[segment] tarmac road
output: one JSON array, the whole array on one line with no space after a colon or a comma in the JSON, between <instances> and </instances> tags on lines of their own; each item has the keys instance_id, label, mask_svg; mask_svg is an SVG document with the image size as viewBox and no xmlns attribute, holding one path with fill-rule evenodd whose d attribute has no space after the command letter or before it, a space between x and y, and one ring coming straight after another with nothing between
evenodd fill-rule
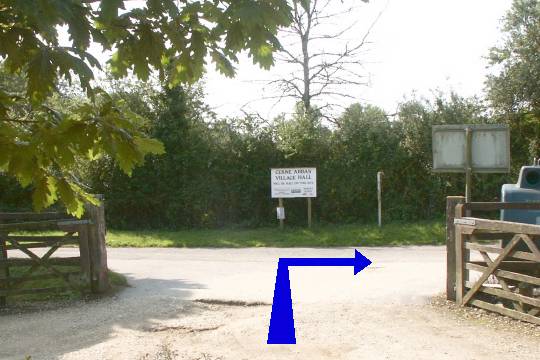
<instances>
[{"instance_id":1,"label":"tarmac road","mask_svg":"<svg viewBox=\"0 0 540 360\"><path fill-rule=\"evenodd\" d=\"M396 247L359 249L374 263L354 277L352 268L291 268L290 275L294 306L297 345L267 345L266 340L278 257L354 257L354 248L322 249L287 249L265 248L227 249L108 249L110 268L127 276L131 286L113 297L74 304L55 309L17 314L0 314L0 359L24 359L26 355L36 359L313 359L492 359L538 358L540 349L539 337L522 336L514 331L492 328L478 322L465 320L427 305L430 297L445 291L445 248L427 246L423 247ZM73 256L74 250L62 249L62 256Z\"/></svg>"}]
</instances>

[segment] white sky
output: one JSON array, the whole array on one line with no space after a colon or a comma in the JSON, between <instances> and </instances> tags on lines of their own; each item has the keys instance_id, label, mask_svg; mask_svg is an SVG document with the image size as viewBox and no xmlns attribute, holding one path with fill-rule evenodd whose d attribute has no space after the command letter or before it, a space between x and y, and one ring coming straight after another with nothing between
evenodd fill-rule
<instances>
[{"instance_id":1,"label":"white sky","mask_svg":"<svg viewBox=\"0 0 540 360\"><path fill-rule=\"evenodd\" d=\"M463 96L482 95L487 64L488 49L501 41L500 27L502 18L511 5L512 0L372 0L367 4L363 4L355 14L350 14L340 20L346 22L358 15L360 27L356 31L359 37L363 36L365 30L381 10L386 9L368 37L371 43L365 61L371 83L369 87L351 88L346 91L356 96L356 101L378 105L388 112L394 112L398 103L414 92L421 96L431 96L431 91L435 89L446 91L454 90ZM205 83L206 100L219 115L230 116L241 114L240 108L249 103L245 110L253 110L268 118L283 112L290 113L294 102L283 101L274 106L275 100L253 101L271 93L264 91L264 80L285 74L283 67L277 66L267 72L253 65L251 59L242 56L236 79L227 79L209 68Z\"/></svg>"},{"instance_id":2,"label":"white sky","mask_svg":"<svg viewBox=\"0 0 540 360\"><path fill-rule=\"evenodd\" d=\"M368 51L364 59L366 74L369 78L370 86L345 88L345 92L354 95L354 100L347 99L342 105L347 105L353 102L369 103L380 106L389 113L395 112L398 103L415 93L420 96L432 97L432 91L437 89L447 92L454 90L464 96L483 95L484 79L488 72L486 59L488 49L501 41L501 20L511 6L512 0L371 0L367 5L358 0L347 0L359 2L357 11L336 20L338 24L350 24L352 20L358 19L358 26L346 36L353 39L363 37L367 29L381 11L382 15L370 34ZM265 80L288 75L287 67L277 65L267 72L252 64L252 60L240 55L241 62L237 67L237 78L229 79L215 72L212 63L205 78L206 101L219 116L233 116L242 114L241 108L247 111L255 111L269 119L281 113L291 113L295 101L259 100L264 97L275 94L265 88ZM105 52L97 45L93 45L90 51L103 63L111 53ZM341 0L335 0L336 8L340 8ZM144 3L135 1L130 6L136 6ZM63 34L67 40L67 32Z\"/></svg>"}]
</instances>

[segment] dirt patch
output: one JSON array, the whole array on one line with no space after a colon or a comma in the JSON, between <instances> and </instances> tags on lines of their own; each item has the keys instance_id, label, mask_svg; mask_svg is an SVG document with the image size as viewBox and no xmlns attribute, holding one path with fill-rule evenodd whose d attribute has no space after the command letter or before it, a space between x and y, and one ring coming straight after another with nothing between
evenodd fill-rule
<instances>
[{"instance_id":1,"label":"dirt patch","mask_svg":"<svg viewBox=\"0 0 540 360\"><path fill-rule=\"evenodd\" d=\"M341 360L366 359L442 360L463 359L490 360L512 360L518 358L536 358L539 338L523 335L521 328L494 328L477 321L457 316L454 311L441 311L441 305L375 305L348 303L320 304L295 303L295 323L297 344L293 346L267 345L269 309L264 307L201 305L206 310L185 318L179 318L173 323L160 323L163 331L148 333L144 337L145 342L155 341L166 342L169 347L168 353L173 355L172 359L184 360L203 359L214 360L221 359L286 360L322 359ZM147 359L169 359L159 356L162 350L159 346L144 352L150 354Z\"/></svg>"},{"instance_id":2,"label":"dirt patch","mask_svg":"<svg viewBox=\"0 0 540 360\"><path fill-rule=\"evenodd\" d=\"M138 360L173 360L177 358L178 356L178 352L174 350L172 350L169 343L165 342L159 346L158 350L154 353L153 354L147 353L139 357Z\"/></svg>"},{"instance_id":3,"label":"dirt patch","mask_svg":"<svg viewBox=\"0 0 540 360\"><path fill-rule=\"evenodd\" d=\"M535 338L540 338L540 326L531 323L525 322L474 307L464 307L458 306L455 302L447 300L445 296L442 294L431 298L430 305L434 308L441 310L454 316L458 319L472 322L476 322L496 330L507 330Z\"/></svg>"},{"instance_id":4,"label":"dirt patch","mask_svg":"<svg viewBox=\"0 0 540 360\"><path fill-rule=\"evenodd\" d=\"M192 302L194 302L209 305L229 306L246 307L266 306L270 306L271 304L263 302L251 302L241 301L229 300L207 299L197 299Z\"/></svg>"},{"instance_id":5,"label":"dirt patch","mask_svg":"<svg viewBox=\"0 0 540 360\"><path fill-rule=\"evenodd\" d=\"M11 313L0 316L0 360L20 360L32 355L32 360L115 360L119 359L150 360L277 360L354 360L358 359L441 360L469 359L482 360L538 359L539 338L534 326L494 315L484 321L476 320L476 310L458 308L444 300L427 305L429 297L444 289L444 248L370 249L370 256L382 268L355 276L343 269L297 269L291 273L297 345L267 345L277 256L346 257L350 250L278 249L211 250L157 249L112 249L110 261L120 271L128 275L132 285L117 296L33 313ZM491 318L501 318L519 325L508 327L488 323Z\"/></svg>"},{"instance_id":6,"label":"dirt patch","mask_svg":"<svg viewBox=\"0 0 540 360\"><path fill-rule=\"evenodd\" d=\"M155 353L147 353L139 357L137 360L174 360L179 359L179 351L173 350L169 342L164 342L158 348ZM189 360L224 360L224 358L220 356L219 357L215 357L207 353L201 353L189 358ZM183 356L182 359L186 359Z\"/></svg>"},{"instance_id":7,"label":"dirt patch","mask_svg":"<svg viewBox=\"0 0 540 360\"><path fill-rule=\"evenodd\" d=\"M215 330L219 329L222 325L209 327L195 328L188 326L178 325L180 326L154 326L143 330L150 332L174 331L180 331L186 333L196 333Z\"/></svg>"}]
</instances>

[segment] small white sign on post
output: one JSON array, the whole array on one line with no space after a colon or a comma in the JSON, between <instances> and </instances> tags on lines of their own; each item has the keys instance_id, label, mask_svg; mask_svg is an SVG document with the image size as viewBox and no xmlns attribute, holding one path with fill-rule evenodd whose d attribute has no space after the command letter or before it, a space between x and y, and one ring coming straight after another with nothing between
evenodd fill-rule
<instances>
[{"instance_id":1,"label":"small white sign on post","mask_svg":"<svg viewBox=\"0 0 540 360\"><path fill-rule=\"evenodd\" d=\"M310 198L317 197L316 176L317 178L316 168L273 168L271 171L271 198Z\"/></svg>"},{"instance_id":2,"label":"small white sign on post","mask_svg":"<svg viewBox=\"0 0 540 360\"><path fill-rule=\"evenodd\" d=\"M284 220L285 218L285 211L284 207L277 207L276 209L277 215L277 219L280 220Z\"/></svg>"}]
</instances>

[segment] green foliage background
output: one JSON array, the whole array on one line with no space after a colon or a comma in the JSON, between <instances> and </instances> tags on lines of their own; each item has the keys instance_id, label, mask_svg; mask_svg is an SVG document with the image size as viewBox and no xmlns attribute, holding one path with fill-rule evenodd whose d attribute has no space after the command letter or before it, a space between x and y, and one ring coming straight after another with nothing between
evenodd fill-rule
<instances>
[{"instance_id":1,"label":"green foliage background","mask_svg":"<svg viewBox=\"0 0 540 360\"><path fill-rule=\"evenodd\" d=\"M516 181L519 168L539 155L540 118L540 61L538 57L540 38L540 3L536 0L515 0L504 24L505 39L501 46L490 51L490 61L499 71L488 77L486 84L487 99L464 98L456 94L435 93L431 99L413 98L402 103L395 115L389 116L382 109L366 104L354 104L344 111L335 124L329 125L314 111L307 112L299 106L294 116L263 119L248 116L231 119L218 119L202 101L202 85L179 85L198 78L202 73L202 60L193 69L167 72L168 63L162 64L156 59L131 59L128 49L137 47L135 41L117 49L128 62L123 63L114 58L110 62L112 74L102 87L107 90L105 102L95 104L110 110L100 112L107 115L113 108L107 104L121 104L118 111L135 119L145 119L132 131L138 139L157 139L164 145L166 153L148 148L151 144L128 142L141 150L140 156L130 160L129 154L119 154L105 142L100 157L90 162L74 157L69 162L69 172L86 193L104 193L109 227L130 229L151 228L207 228L227 226L257 226L275 223L275 200L270 199L270 167L310 166L318 168L318 196L314 203L314 219L320 223L374 222L376 214L376 172L381 170L385 172L383 197L385 218L392 221L443 219L445 196L464 194L464 175L440 175L431 173L431 133L433 124L504 123L511 127L513 172L506 175L476 175L473 180L473 201L497 201L502 184ZM49 178L33 176L31 187L23 189L13 179L0 174L0 209L31 208L32 196L43 196L37 203L49 204L53 194L47 192ZM96 110L85 107L84 92L62 87L60 83L54 95L47 97L46 106L61 110L68 122L83 113L93 114ZM267 37L255 44L247 44L245 38L236 45L234 21L228 29L216 27L217 37L203 31L201 45L224 37L234 51L246 48L259 49L258 62L268 67L272 61L264 47L271 47L272 39ZM306 204L304 199L286 200L287 223L305 225ZM25 82L6 72L0 74L0 90L16 93L24 92ZM142 78L152 78L148 63L154 67L163 86L148 82L113 79L131 69ZM214 63L226 73L232 70L221 55L212 53ZM270 36L279 25L288 21L279 17L268 21L270 28L262 32ZM263 3L251 2L251 8L233 8L240 18L253 16L245 11ZM34 142L40 146L41 127L31 133ZM24 112L25 103L18 107L10 103L10 113ZM136 22L141 42L147 24ZM122 33L109 32L110 42L120 41ZM68 137L57 135L57 143L74 142ZM209 5L203 9L213 16L219 14ZM274 0L268 3L280 9L283 1ZM135 120L131 120L114 131L120 132ZM143 166L132 168L142 162L143 154L149 154ZM88 91L84 79L79 79L82 90ZM161 14L160 8L149 8L150 13ZM26 162L10 159L14 167ZM234 61L234 53L222 53L226 57ZM13 172L20 175L26 173L17 167ZM190 44L190 51L203 47ZM35 145L36 158L40 153L40 147ZM187 7L182 10L188 13L196 11ZM32 92L31 84L26 84L26 91ZM132 16L138 19L141 15L134 11ZM10 155L23 156L17 150ZM13 59L6 65L13 67Z\"/></svg>"},{"instance_id":2,"label":"green foliage background","mask_svg":"<svg viewBox=\"0 0 540 360\"><path fill-rule=\"evenodd\" d=\"M203 104L201 87L160 88L154 84L111 81L108 85L112 97L123 101L129 109L148 119L145 130L148 136L159 140L165 145L165 154L148 156L144 165L134 169L131 176L126 175L110 157L105 156L91 164L82 166L79 171L92 193L105 194L108 223L110 227L127 229L158 228L208 228L228 226L250 227L274 224L276 200L270 198L270 167L311 166L318 168L318 196L314 201L314 220L320 223L374 222L376 214L376 172L381 170L385 172L383 197L386 220L405 221L443 218L445 196L462 194L464 189L463 175L436 175L431 172L431 127L436 124L485 123L495 120L486 115L486 108L480 100L462 98L455 94L436 94L434 100L412 99L400 105L397 115L389 117L376 106L355 104L348 108L338 120L338 126L328 125L316 115L307 117L300 107L292 118L280 117L269 122L253 117L219 119ZM474 200L497 200L501 184L515 180L516 171L508 176L492 175L478 175L474 180ZM30 207L30 191L19 189L16 183L1 176L0 202L3 207ZM304 225L306 220L306 199L285 200L288 224ZM519 153L512 158L517 168L527 160L527 156L519 158Z\"/></svg>"},{"instance_id":3,"label":"green foliage background","mask_svg":"<svg viewBox=\"0 0 540 360\"><path fill-rule=\"evenodd\" d=\"M482 123L496 122L496 118L490 117L484 104L476 98L465 99L455 94L436 94L434 100L412 99L400 105L397 115L390 118L376 106L355 104L348 108L338 120L339 126L327 125L321 118L304 116L301 108L297 109L298 114L288 119L281 117L269 122L253 117L217 119L201 100L201 88L156 90L144 114L153 121L148 135L163 142L167 153L149 157L144 165L135 169L130 178L106 159L90 170L89 181L94 192L105 194L109 225L118 228L208 228L228 226L252 227L275 224L275 207L278 201L270 198L270 167L312 166L318 168L318 196L314 201L314 220L320 223L374 222L376 218L376 172L381 170L385 172L383 197L386 221L411 221L444 218L445 196L464 194L464 178L462 174L432 174L431 128L437 124ZM477 175L474 179L473 199L480 201L497 201L502 183L515 182L520 165L530 162L527 153L513 152L513 173L506 175ZM306 221L306 199L289 199L285 201L288 224L304 225ZM132 92L117 92L133 109L143 107L140 96ZM145 90L146 97L152 91Z\"/></svg>"}]
</instances>

